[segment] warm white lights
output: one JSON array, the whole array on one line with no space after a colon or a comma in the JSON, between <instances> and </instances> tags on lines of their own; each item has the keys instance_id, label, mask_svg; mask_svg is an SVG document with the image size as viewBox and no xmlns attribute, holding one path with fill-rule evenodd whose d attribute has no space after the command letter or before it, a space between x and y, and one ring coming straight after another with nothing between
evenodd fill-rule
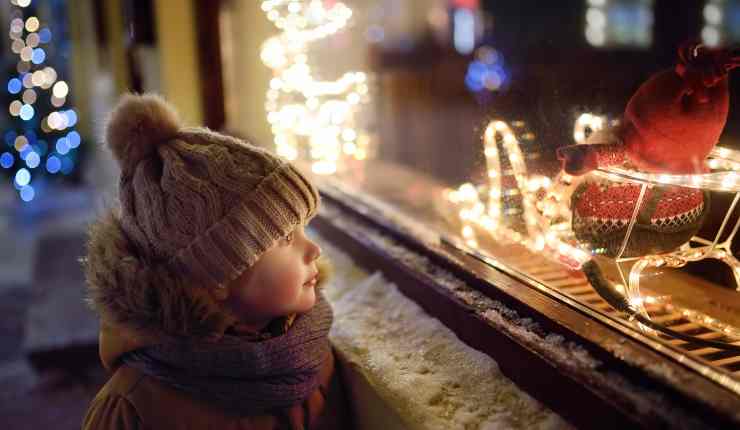
<instances>
[{"instance_id":1,"label":"warm white lights","mask_svg":"<svg viewBox=\"0 0 740 430\"><path fill-rule=\"evenodd\" d=\"M463 239L470 247L477 247L478 243L474 226L497 238L522 244L537 252L548 251L558 255L558 259L572 266L578 267L591 257L589 253L562 240L558 232L564 229L552 224L553 215L563 213L568 210L566 203L553 194L553 182L550 178L539 175L528 175L519 140L508 124L502 121L492 121L485 130L483 138L489 184L478 188L468 183L464 184L456 190L448 190L446 194L450 201L460 208L458 214L463 225L462 230ZM521 194L525 234L516 230L503 219L503 204L505 195ZM504 173L499 147L506 152L508 163L515 180L516 188L504 191L502 186ZM561 177L560 181L570 179Z\"/></svg>"},{"instance_id":2,"label":"warm white lights","mask_svg":"<svg viewBox=\"0 0 740 430\"><path fill-rule=\"evenodd\" d=\"M721 0L709 0L705 5L703 10L704 24L701 33L702 42L706 45L712 47L719 46L723 40L722 34L724 26L723 27L724 16L723 9L725 6Z\"/></svg>"},{"instance_id":3,"label":"warm white lights","mask_svg":"<svg viewBox=\"0 0 740 430\"><path fill-rule=\"evenodd\" d=\"M289 159L304 158L313 161L312 170L319 174L334 174L344 159L362 160L368 156L370 138L357 124L359 105L368 100L367 76L361 72L347 72L336 81L322 81L314 78L307 56L308 43L332 35L346 26L352 14L351 10L341 2L335 2L329 9L320 0L264 0L261 6L268 18L282 31L280 35L270 38L263 44L261 54L262 61L273 70L273 77L270 81L266 104L267 118L273 132L277 153Z\"/></svg>"},{"instance_id":4,"label":"warm white lights","mask_svg":"<svg viewBox=\"0 0 740 430\"><path fill-rule=\"evenodd\" d=\"M492 121L485 130L483 153L486 159L488 184L479 186L468 183L462 185L456 190L446 190L445 197L453 206L461 223L461 237L468 246L475 248L479 246L480 235L490 235L495 241L521 244L536 252L551 256L556 260L572 268L579 268L601 250L585 250L575 238L571 226L570 190L574 190L573 178L562 172L554 179L539 175L528 175L518 137L504 121ZM736 195L712 241L696 236L675 251L663 254L614 259L621 283L614 283L614 287L626 298L631 314L651 319L647 310L651 305L672 306L666 298L643 294L640 289L643 273L649 268L675 268L708 258L719 260L729 266L740 292L740 261L733 255L731 247L733 239L740 229L740 218L730 223L740 202L740 152L716 146L707 161L710 173L691 175L650 174L616 167L595 170L592 174L614 181L633 183L645 189L655 186L677 186L717 191L731 192ZM605 118L587 113L579 116L574 125L574 139L582 144L590 133L598 131L608 126ZM740 337L740 331L711 317L686 308L679 308L685 318L729 335ZM520 195L523 209L524 231L509 220L504 204L506 195ZM514 175L515 188L504 190L504 176ZM630 227L623 240L621 255L630 239L631 231ZM638 321L637 326L648 333L655 331ZM625 274L621 263L633 263L627 265L629 274ZM640 207L643 193L635 207ZM638 211L633 214L633 223Z\"/></svg>"}]
</instances>

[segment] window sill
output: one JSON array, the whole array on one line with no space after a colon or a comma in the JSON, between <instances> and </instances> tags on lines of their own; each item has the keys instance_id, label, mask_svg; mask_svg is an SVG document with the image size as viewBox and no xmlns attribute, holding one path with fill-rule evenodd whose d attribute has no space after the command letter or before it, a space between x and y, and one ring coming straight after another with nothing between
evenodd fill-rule
<instances>
[{"instance_id":1,"label":"window sill","mask_svg":"<svg viewBox=\"0 0 740 430\"><path fill-rule=\"evenodd\" d=\"M686 428L694 426L725 428L740 425L740 397L663 354L661 349L627 336L604 321L588 315L570 303L547 295L505 271L506 267L498 266L499 270L440 238L441 226L429 217L428 204L433 204L434 195L420 195L418 178L393 177L386 184L398 197L384 195L383 203L359 191L350 184L325 177L315 178L323 194L324 204L315 224L322 235L369 269L382 271L404 294L441 321L467 344L489 355L500 365L502 372L527 392L579 427L659 427ZM402 213L385 203L406 205ZM408 208L409 201L418 206Z\"/></svg>"}]
</instances>

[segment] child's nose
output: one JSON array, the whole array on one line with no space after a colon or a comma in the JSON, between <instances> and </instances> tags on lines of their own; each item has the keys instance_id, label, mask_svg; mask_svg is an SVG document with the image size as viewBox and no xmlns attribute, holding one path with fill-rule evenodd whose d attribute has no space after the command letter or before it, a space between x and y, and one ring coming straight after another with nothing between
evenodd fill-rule
<instances>
[{"instance_id":1,"label":"child's nose","mask_svg":"<svg viewBox=\"0 0 740 430\"><path fill-rule=\"evenodd\" d=\"M320 257L322 252L320 247L314 242L310 240L308 241L307 254L308 262L312 262L316 260Z\"/></svg>"}]
</instances>

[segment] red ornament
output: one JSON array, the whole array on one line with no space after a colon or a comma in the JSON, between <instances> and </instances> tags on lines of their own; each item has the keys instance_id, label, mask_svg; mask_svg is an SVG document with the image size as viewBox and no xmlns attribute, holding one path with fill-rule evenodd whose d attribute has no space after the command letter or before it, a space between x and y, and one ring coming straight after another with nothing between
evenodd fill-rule
<instances>
[{"instance_id":1,"label":"red ornament","mask_svg":"<svg viewBox=\"0 0 740 430\"><path fill-rule=\"evenodd\" d=\"M558 148L558 158L562 160L565 172L572 175L580 175L600 167L630 162L636 169L647 172L679 174L701 173L705 171L705 160L718 141L726 122L729 107L728 72L740 64L740 50L711 49L695 44L684 44L678 51L679 61L675 68L663 71L654 75L640 87L627 104L622 123L616 131L620 143L575 145Z\"/></svg>"}]
</instances>

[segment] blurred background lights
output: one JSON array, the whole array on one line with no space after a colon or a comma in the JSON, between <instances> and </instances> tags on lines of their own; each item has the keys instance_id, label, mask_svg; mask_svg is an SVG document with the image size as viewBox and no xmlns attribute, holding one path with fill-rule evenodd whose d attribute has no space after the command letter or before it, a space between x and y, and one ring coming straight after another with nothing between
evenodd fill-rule
<instances>
[{"instance_id":1,"label":"blurred background lights","mask_svg":"<svg viewBox=\"0 0 740 430\"><path fill-rule=\"evenodd\" d=\"M476 34L475 31L475 14L469 9L463 8L459 8L454 11L453 18L453 43L456 50L460 53L464 55L472 53L475 47Z\"/></svg>"},{"instance_id":2,"label":"blurred background lights","mask_svg":"<svg viewBox=\"0 0 740 430\"><path fill-rule=\"evenodd\" d=\"M9 106L9 111L12 116L19 116L20 114L21 109L23 105L21 101L17 100L12 101Z\"/></svg>"},{"instance_id":3,"label":"blurred background lights","mask_svg":"<svg viewBox=\"0 0 740 430\"><path fill-rule=\"evenodd\" d=\"M50 30L46 28L44 28L40 30L38 34L39 34L40 43L48 43L51 41L51 37L52 35Z\"/></svg>"},{"instance_id":4,"label":"blurred background lights","mask_svg":"<svg viewBox=\"0 0 740 430\"><path fill-rule=\"evenodd\" d=\"M703 11L703 15L707 24L717 25L721 24L722 20L722 12L717 4L710 3L705 5L705 7Z\"/></svg>"},{"instance_id":5,"label":"blurred background lights","mask_svg":"<svg viewBox=\"0 0 740 430\"><path fill-rule=\"evenodd\" d=\"M69 145L72 148L78 148L81 142L81 137L78 132L74 131L71 131L71 132L67 134L67 138Z\"/></svg>"},{"instance_id":6,"label":"blurred background lights","mask_svg":"<svg viewBox=\"0 0 740 430\"><path fill-rule=\"evenodd\" d=\"M33 48L27 46L23 48L22 47L20 54L20 58L24 61L30 61L32 58L33 52Z\"/></svg>"},{"instance_id":7,"label":"blurred background lights","mask_svg":"<svg viewBox=\"0 0 740 430\"><path fill-rule=\"evenodd\" d=\"M22 40L18 39L17 39L12 42L11 47L12 52L19 55L23 48L25 48L25 44Z\"/></svg>"},{"instance_id":8,"label":"blurred background lights","mask_svg":"<svg viewBox=\"0 0 740 430\"><path fill-rule=\"evenodd\" d=\"M35 103L37 99L37 95L35 91L32 89L28 89L26 90L25 90L22 96L23 102L27 104L31 104Z\"/></svg>"},{"instance_id":9,"label":"blurred background lights","mask_svg":"<svg viewBox=\"0 0 740 430\"><path fill-rule=\"evenodd\" d=\"M702 42L709 46L717 46L724 43L726 38L728 42L737 42L740 35L740 29L736 28L740 18L740 4L732 1L714 0L710 0L706 2L703 10L704 26L701 32Z\"/></svg>"},{"instance_id":10,"label":"blurred background lights","mask_svg":"<svg viewBox=\"0 0 740 430\"><path fill-rule=\"evenodd\" d=\"M27 166L32 169L38 167L40 163L40 159L39 155L35 152L31 152L26 156L25 161Z\"/></svg>"},{"instance_id":11,"label":"blurred background lights","mask_svg":"<svg viewBox=\"0 0 740 430\"><path fill-rule=\"evenodd\" d=\"M488 46L483 46L476 50L475 59L469 64L465 78L465 84L472 92L491 91L495 91L501 89L508 81L508 75L503 64L503 58L500 53L493 48Z\"/></svg>"},{"instance_id":12,"label":"blurred background lights","mask_svg":"<svg viewBox=\"0 0 740 430\"><path fill-rule=\"evenodd\" d=\"M52 155L47 158L46 164L46 168L48 172L53 174L57 173L61 170L61 166L62 164L60 159L56 156Z\"/></svg>"},{"instance_id":13,"label":"blurred background lights","mask_svg":"<svg viewBox=\"0 0 740 430\"><path fill-rule=\"evenodd\" d=\"M64 98L67 96L69 89L67 84L63 81L58 81L53 87L52 91L54 96L58 98Z\"/></svg>"},{"instance_id":14,"label":"blurred background lights","mask_svg":"<svg viewBox=\"0 0 740 430\"><path fill-rule=\"evenodd\" d=\"M33 187L29 185L25 186L23 186L20 191L20 196L23 201L28 202L34 199L35 195L35 191Z\"/></svg>"},{"instance_id":15,"label":"blurred background lights","mask_svg":"<svg viewBox=\"0 0 740 430\"><path fill-rule=\"evenodd\" d=\"M32 148L30 145L26 145L19 151L19 155L21 159L25 161L28 156L29 155L33 152Z\"/></svg>"},{"instance_id":16,"label":"blurred background lights","mask_svg":"<svg viewBox=\"0 0 740 430\"><path fill-rule=\"evenodd\" d=\"M15 176L15 182L18 186L22 187L27 185L29 184L31 179L31 175L29 171L25 168L20 168L17 172Z\"/></svg>"},{"instance_id":17,"label":"blurred background lights","mask_svg":"<svg viewBox=\"0 0 740 430\"><path fill-rule=\"evenodd\" d=\"M39 21L37 17L33 16L27 19L25 23L25 27L28 32L35 32L38 30L39 26Z\"/></svg>"},{"instance_id":18,"label":"blurred background lights","mask_svg":"<svg viewBox=\"0 0 740 430\"><path fill-rule=\"evenodd\" d=\"M716 27L712 26L705 26L702 30L701 34L703 42L708 46L715 47L719 45L721 40L719 31Z\"/></svg>"},{"instance_id":19,"label":"blurred background lights","mask_svg":"<svg viewBox=\"0 0 740 430\"><path fill-rule=\"evenodd\" d=\"M643 48L648 47L652 44L653 6L653 0L589 0L585 15L586 26L584 30L584 35L587 42L593 47L625 46Z\"/></svg>"},{"instance_id":20,"label":"blurred background lights","mask_svg":"<svg viewBox=\"0 0 740 430\"><path fill-rule=\"evenodd\" d=\"M70 146L66 138L59 138L56 143L55 147L57 152L62 155L66 155L69 151L70 150Z\"/></svg>"},{"instance_id":21,"label":"blurred background lights","mask_svg":"<svg viewBox=\"0 0 740 430\"><path fill-rule=\"evenodd\" d=\"M33 48L37 47L40 41L40 37L38 33L32 33L27 36L26 41L26 45L29 46Z\"/></svg>"},{"instance_id":22,"label":"blurred background lights","mask_svg":"<svg viewBox=\"0 0 740 430\"><path fill-rule=\"evenodd\" d=\"M31 74L31 81L34 86L40 86L44 83L46 76L44 72L42 71L36 71Z\"/></svg>"},{"instance_id":23,"label":"blurred background lights","mask_svg":"<svg viewBox=\"0 0 740 430\"><path fill-rule=\"evenodd\" d=\"M40 64L44 62L46 58L46 54L44 50L41 48L34 48L33 51L31 61L35 64Z\"/></svg>"},{"instance_id":24,"label":"blurred background lights","mask_svg":"<svg viewBox=\"0 0 740 430\"><path fill-rule=\"evenodd\" d=\"M15 137L14 144L14 148L19 152L23 151L28 144L29 142L26 136L22 135Z\"/></svg>"},{"instance_id":25,"label":"blurred background lights","mask_svg":"<svg viewBox=\"0 0 740 430\"><path fill-rule=\"evenodd\" d=\"M29 120L33 118L34 114L34 110L32 106L27 104L25 104L21 107L20 112L20 117L24 120Z\"/></svg>"},{"instance_id":26,"label":"blurred background lights","mask_svg":"<svg viewBox=\"0 0 740 430\"><path fill-rule=\"evenodd\" d=\"M8 169L12 167L14 163L14 158L12 154L8 152L4 152L0 157L0 164L3 168Z\"/></svg>"},{"instance_id":27,"label":"blurred background lights","mask_svg":"<svg viewBox=\"0 0 740 430\"><path fill-rule=\"evenodd\" d=\"M16 94L20 92L22 88L22 82L17 78L13 78L8 81L8 92L12 94Z\"/></svg>"},{"instance_id":28,"label":"blurred background lights","mask_svg":"<svg viewBox=\"0 0 740 430\"><path fill-rule=\"evenodd\" d=\"M23 131L8 130L4 132L5 152L0 151L0 167L10 170L8 174L22 201L32 201L40 190L36 182L31 186L33 169L42 168L41 174L72 173L75 168L76 154L71 151L81 146L81 137L78 132L72 129L78 122L78 112L65 106L70 92L68 83L59 79L56 69L45 64L52 57L65 57L64 50L52 50L42 45L52 42L52 31L48 28L42 28L42 23L38 16L32 16L36 10L22 10L9 8L11 17L8 35L11 41L5 46L18 57L7 65L11 73L16 70L17 76L7 75L8 107L11 128ZM10 0L10 5L25 8L32 4L34 0ZM39 177L34 177L34 181L44 181Z\"/></svg>"}]
</instances>

